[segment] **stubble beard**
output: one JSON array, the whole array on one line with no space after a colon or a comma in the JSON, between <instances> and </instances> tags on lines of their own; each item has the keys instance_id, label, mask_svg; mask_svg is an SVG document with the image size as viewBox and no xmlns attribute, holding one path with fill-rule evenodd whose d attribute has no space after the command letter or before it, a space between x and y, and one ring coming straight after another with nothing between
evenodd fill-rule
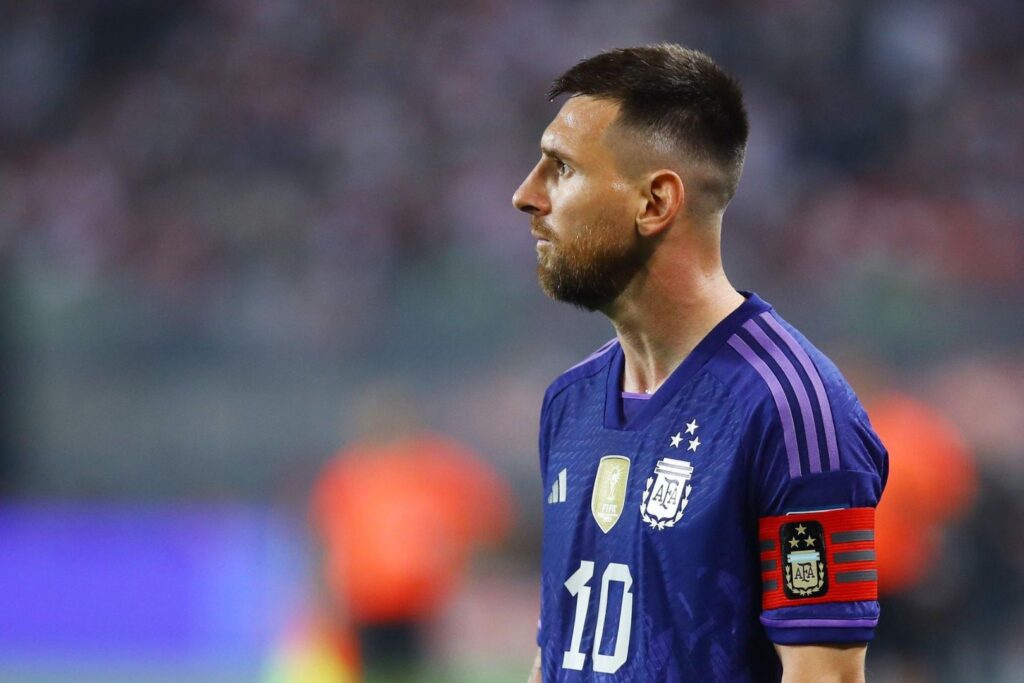
<instances>
[{"instance_id":1,"label":"stubble beard","mask_svg":"<svg viewBox=\"0 0 1024 683\"><path fill-rule=\"evenodd\" d=\"M647 247L637 239L629 240L617 239L613 226L601 223L584 225L570 239L563 241L550 236L551 244L538 254L537 276L542 289L550 297L590 312L607 309L622 293L647 262L650 255ZM548 229L545 234L552 234Z\"/></svg>"}]
</instances>

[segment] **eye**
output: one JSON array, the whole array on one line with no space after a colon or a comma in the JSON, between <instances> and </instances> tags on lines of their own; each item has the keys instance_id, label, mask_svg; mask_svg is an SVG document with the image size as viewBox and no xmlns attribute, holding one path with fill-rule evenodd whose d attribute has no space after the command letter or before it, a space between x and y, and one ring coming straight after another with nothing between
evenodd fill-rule
<instances>
[{"instance_id":1,"label":"eye","mask_svg":"<svg viewBox=\"0 0 1024 683\"><path fill-rule=\"evenodd\" d=\"M566 176L571 169L565 163L565 162L559 159L555 159L556 168L558 176Z\"/></svg>"}]
</instances>

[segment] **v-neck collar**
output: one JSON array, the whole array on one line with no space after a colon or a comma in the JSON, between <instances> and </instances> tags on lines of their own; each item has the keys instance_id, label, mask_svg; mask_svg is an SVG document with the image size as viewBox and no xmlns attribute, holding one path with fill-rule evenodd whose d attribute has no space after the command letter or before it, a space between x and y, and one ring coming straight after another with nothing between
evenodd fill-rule
<instances>
[{"instance_id":1,"label":"v-neck collar","mask_svg":"<svg viewBox=\"0 0 1024 683\"><path fill-rule=\"evenodd\" d=\"M740 306L721 321L706 335L657 390L640 410L629 421L624 417L621 397L624 365L624 352L617 341L608 365L605 397L604 426L608 429L629 431L644 429L654 417L678 392L683 385L696 374L730 337L751 317L771 309L770 305L753 293L739 292L747 298Z\"/></svg>"}]
</instances>

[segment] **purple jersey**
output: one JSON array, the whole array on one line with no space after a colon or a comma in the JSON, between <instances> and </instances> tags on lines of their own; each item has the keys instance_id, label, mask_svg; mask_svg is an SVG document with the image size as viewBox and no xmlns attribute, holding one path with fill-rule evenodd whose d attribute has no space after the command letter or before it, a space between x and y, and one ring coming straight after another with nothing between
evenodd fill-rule
<instances>
[{"instance_id":1,"label":"purple jersey","mask_svg":"<svg viewBox=\"0 0 1024 683\"><path fill-rule=\"evenodd\" d=\"M887 456L857 399L834 365L754 294L746 302L713 329L651 397L622 395L623 352L615 339L557 379L545 394L540 425L540 458L546 498L543 538L540 644L544 681L724 682L779 681L781 668L770 643L796 644L870 641L878 616L872 521L887 475Z\"/></svg>"}]
</instances>

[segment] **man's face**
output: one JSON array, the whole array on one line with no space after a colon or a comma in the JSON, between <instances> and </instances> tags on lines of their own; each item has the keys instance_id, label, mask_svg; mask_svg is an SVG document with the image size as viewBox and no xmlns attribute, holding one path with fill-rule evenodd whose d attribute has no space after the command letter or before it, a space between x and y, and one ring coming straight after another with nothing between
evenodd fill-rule
<instances>
[{"instance_id":1,"label":"man's face","mask_svg":"<svg viewBox=\"0 0 1024 683\"><path fill-rule=\"evenodd\" d=\"M607 143L617 132L609 129L618 115L618 103L579 95L568 100L543 134L541 142L542 157L515 193L513 201L517 208L531 215L531 232L537 240L538 278L543 289L551 297L591 311L606 308L619 296L647 260L648 249L635 230L636 194L628 180L621 174L615 157Z\"/></svg>"}]
</instances>

